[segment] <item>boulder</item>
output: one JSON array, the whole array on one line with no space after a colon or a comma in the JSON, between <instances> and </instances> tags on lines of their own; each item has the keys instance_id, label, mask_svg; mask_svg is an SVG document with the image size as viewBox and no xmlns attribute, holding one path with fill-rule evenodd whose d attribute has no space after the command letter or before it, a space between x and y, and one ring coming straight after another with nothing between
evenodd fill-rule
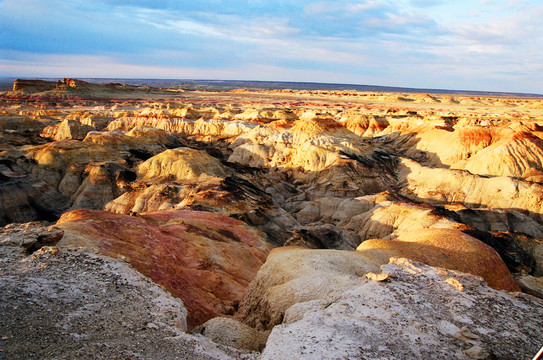
<instances>
[{"instance_id":1,"label":"boulder","mask_svg":"<svg viewBox=\"0 0 543 360\"><path fill-rule=\"evenodd\" d=\"M269 331L259 331L246 325L235 319L223 317L216 317L195 328L194 331L203 335L216 343L227 346L239 349L244 349L254 351L262 351L266 343Z\"/></svg>"},{"instance_id":2,"label":"boulder","mask_svg":"<svg viewBox=\"0 0 543 360\"><path fill-rule=\"evenodd\" d=\"M285 311L295 304L315 300L327 300L340 289L346 290L357 284L366 273L379 270L379 264L360 252L340 250L317 250L292 247L281 247L273 250L249 287L240 305L239 313L237 315L239 319L250 326L260 330L270 329L274 326L282 323L285 316Z\"/></svg>"},{"instance_id":3,"label":"boulder","mask_svg":"<svg viewBox=\"0 0 543 360\"><path fill-rule=\"evenodd\" d=\"M42 131L42 136L51 138L55 140L66 140L64 139L83 140L88 132L96 130L94 127L87 125L82 124L76 121L66 119L59 124L53 126L49 126Z\"/></svg>"},{"instance_id":4,"label":"boulder","mask_svg":"<svg viewBox=\"0 0 543 360\"><path fill-rule=\"evenodd\" d=\"M536 277L529 275L525 274L522 274L515 276L515 279L519 285L523 292L527 293L532 295L543 299L543 277Z\"/></svg>"}]
</instances>

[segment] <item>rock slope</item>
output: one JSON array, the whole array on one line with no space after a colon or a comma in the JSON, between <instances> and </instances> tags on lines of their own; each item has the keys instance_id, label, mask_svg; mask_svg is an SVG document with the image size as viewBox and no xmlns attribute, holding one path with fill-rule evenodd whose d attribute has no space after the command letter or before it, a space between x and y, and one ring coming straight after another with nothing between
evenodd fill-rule
<instances>
[{"instance_id":1,"label":"rock slope","mask_svg":"<svg viewBox=\"0 0 543 360\"><path fill-rule=\"evenodd\" d=\"M393 258L390 264L382 266L382 272L389 275L384 282L361 278L356 285L317 300L298 303L287 309L283 324L273 328L261 359L333 359L339 356L352 359L423 359L427 358L492 359L530 358L536 354L541 344L540 330L543 325L543 308L541 303L528 296L521 295L513 296L489 288L478 278L464 273L431 267L404 259Z\"/></svg>"},{"instance_id":2,"label":"rock slope","mask_svg":"<svg viewBox=\"0 0 543 360\"><path fill-rule=\"evenodd\" d=\"M129 216L93 210L74 210L63 215L55 226L64 232L62 239L56 244L60 246L81 247L95 249L105 255L127 261L136 269L181 299L189 311L188 323L191 328L219 315L234 314L247 286L263 263L271 247L259 237L258 233L240 221L212 213L182 210L154 212L137 216Z\"/></svg>"},{"instance_id":3,"label":"rock slope","mask_svg":"<svg viewBox=\"0 0 543 360\"><path fill-rule=\"evenodd\" d=\"M39 224L26 224L3 230L0 234L0 268L1 286L0 297L2 358L11 359L47 358L112 359L256 359L254 354L214 344L205 338L186 334L186 311L181 300L177 299L123 262L85 250L53 247L44 247L29 255L19 246L22 240L33 241L50 232Z\"/></svg>"}]
</instances>

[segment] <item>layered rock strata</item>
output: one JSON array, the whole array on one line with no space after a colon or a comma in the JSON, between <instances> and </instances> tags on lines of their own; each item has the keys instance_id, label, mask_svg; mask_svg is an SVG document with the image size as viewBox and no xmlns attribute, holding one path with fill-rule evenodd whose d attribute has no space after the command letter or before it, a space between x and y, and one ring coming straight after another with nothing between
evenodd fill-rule
<instances>
[{"instance_id":1,"label":"layered rock strata","mask_svg":"<svg viewBox=\"0 0 543 360\"><path fill-rule=\"evenodd\" d=\"M19 246L40 241L40 237L56 234L40 224L21 224L0 230L0 275L1 281L0 302L2 349L2 358L11 359L46 358L68 358L91 359L101 358L192 359L256 359L256 354L215 344L205 338L187 334L187 312L182 302L125 263L84 249L71 249L45 246L29 255Z\"/></svg>"}]
</instances>

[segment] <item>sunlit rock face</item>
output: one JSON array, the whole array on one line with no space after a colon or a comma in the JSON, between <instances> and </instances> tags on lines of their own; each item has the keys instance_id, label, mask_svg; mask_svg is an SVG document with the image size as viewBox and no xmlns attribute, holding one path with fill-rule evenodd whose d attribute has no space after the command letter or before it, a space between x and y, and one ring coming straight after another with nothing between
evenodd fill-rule
<instances>
[{"instance_id":1,"label":"sunlit rock face","mask_svg":"<svg viewBox=\"0 0 543 360\"><path fill-rule=\"evenodd\" d=\"M303 359L325 358L330 359L340 356L369 359L396 358L407 359L453 357L458 359L531 357L540 347L538 335L543 324L543 306L532 297L511 295L489 288L480 278L460 272L431 267L405 259L392 258L390 264L381 267L382 273L367 277L363 276L348 289L337 286L337 291L330 290L315 300L302 300L287 309L282 324L273 328L262 355L262 359L290 358Z\"/></svg>"},{"instance_id":2,"label":"sunlit rock face","mask_svg":"<svg viewBox=\"0 0 543 360\"><path fill-rule=\"evenodd\" d=\"M188 311L188 323L190 327L198 325L215 316L234 314L245 289L265 260L268 252L271 248L262 238L259 233L242 222L218 214L181 210L155 212L133 216L114 214L102 211L82 210L74 210L63 215L55 226L64 231L64 236L57 245L83 247L95 249L104 255L125 260L143 274L164 287L173 294L182 299Z\"/></svg>"},{"instance_id":3,"label":"sunlit rock face","mask_svg":"<svg viewBox=\"0 0 543 360\"><path fill-rule=\"evenodd\" d=\"M261 330L270 329L283 322L287 310L298 303L309 302L326 298L336 291L345 291L355 286L360 282L360 277L369 272L379 271L379 263L361 252L355 251L325 250L319 250L290 247L283 247L272 250L264 266L260 269L256 278L251 284L242 302L238 316L244 322L251 326Z\"/></svg>"},{"instance_id":4,"label":"sunlit rock face","mask_svg":"<svg viewBox=\"0 0 543 360\"><path fill-rule=\"evenodd\" d=\"M408 232L404 233L394 240L367 240L356 249L366 255L376 259L380 259L380 263L386 263L390 257L403 257L423 262L432 266L456 270L481 276L491 287L502 290L515 291L520 290L506 266L494 249L479 240L457 230L443 229L422 229L415 232Z\"/></svg>"},{"instance_id":5,"label":"sunlit rock face","mask_svg":"<svg viewBox=\"0 0 543 360\"><path fill-rule=\"evenodd\" d=\"M138 168L138 172L144 181L160 182L166 180L170 180L180 182L197 182L209 177L225 177L228 171L222 166L218 160L209 155L204 151L187 148L179 148L167 150L143 162Z\"/></svg>"},{"instance_id":6,"label":"sunlit rock face","mask_svg":"<svg viewBox=\"0 0 543 360\"><path fill-rule=\"evenodd\" d=\"M492 248L478 240L457 230L439 229L426 229L403 235L395 240L369 240L362 243L355 252L349 251L312 250L293 247L284 247L273 250L268 257L266 262L251 285L242 303L239 315L242 320L257 328L268 329L284 321L286 310L297 303L326 299L330 290L344 291L357 285L364 274L377 271L380 265L385 264L393 257L405 257L417 260L433 266L456 270L481 276L493 288L511 291L519 291L518 287L506 266L498 254Z\"/></svg>"},{"instance_id":7,"label":"sunlit rock face","mask_svg":"<svg viewBox=\"0 0 543 360\"><path fill-rule=\"evenodd\" d=\"M63 122L57 125L47 127L42 131L42 136L51 138L55 140L71 139L78 140L83 140L87 134L87 133L96 129L92 126L82 124L76 121L64 120Z\"/></svg>"}]
</instances>

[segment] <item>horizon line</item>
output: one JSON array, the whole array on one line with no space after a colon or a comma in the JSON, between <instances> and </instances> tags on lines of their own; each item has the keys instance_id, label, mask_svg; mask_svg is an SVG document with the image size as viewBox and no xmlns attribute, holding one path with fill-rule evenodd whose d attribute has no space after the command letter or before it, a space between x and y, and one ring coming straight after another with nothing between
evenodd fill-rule
<instances>
[{"instance_id":1,"label":"horizon line","mask_svg":"<svg viewBox=\"0 0 543 360\"><path fill-rule=\"evenodd\" d=\"M424 88L384 85L327 82L305 81L269 80L252 80L230 79L209 79L187 78L156 78L134 77L87 77L59 76L55 77L45 76L44 77L38 76L10 76L0 75L0 79L11 79L15 80L20 79L53 80L68 78L83 80L104 80L155 81L171 81L203 83L209 82L252 83L271 84L275 83L282 84L305 84L316 85L316 88L307 88L301 87L295 90L319 90L318 85L323 85L335 88L321 89L324 90L341 90L372 91L407 92L448 94L487 95L508 96L506 95L536 97L543 97L543 94L506 91L480 90L447 89L439 88ZM354 89L345 88L345 86L350 86L362 88L375 88L373 89ZM282 89L289 89L286 87L279 87Z\"/></svg>"}]
</instances>

